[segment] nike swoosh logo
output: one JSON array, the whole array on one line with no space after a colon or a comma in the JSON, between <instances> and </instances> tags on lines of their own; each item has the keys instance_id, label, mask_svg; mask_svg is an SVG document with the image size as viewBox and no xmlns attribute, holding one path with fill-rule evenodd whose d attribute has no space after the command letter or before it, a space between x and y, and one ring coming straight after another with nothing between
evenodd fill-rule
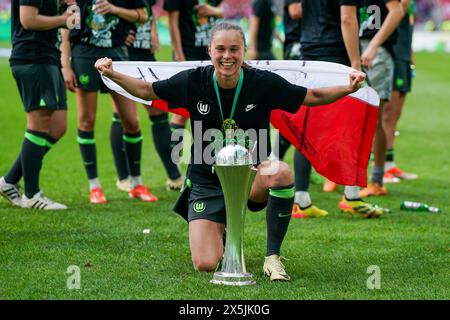
<instances>
[{"instance_id":1,"label":"nike swoosh logo","mask_svg":"<svg viewBox=\"0 0 450 320\"><path fill-rule=\"evenodd\" d=\"M84 165L87 166L95 164L95 162L84 162Z\"/></svg>"},{"instance_id":2,"label":"nike swoosh logo","mask_svg":"<svg viewBox=\"0 0 450 320\"><path fill-rule=\"evenodd\" d=\"M247 112L251 110L257 106L254 104L249 104L251 105L247 105L245 109L246 113Z\"/></svg>"},{"instance_id":3,"label":"nike swoosh logo","mask_svg":"<svg viewBox=\"0 0 450 320\"><path fill-rule=\"evenodd\" d=\"M279 212L278 217L283 218L292 216L291 215L291 213L285 214L280 213Z\"/></svg>"}]
</instances>

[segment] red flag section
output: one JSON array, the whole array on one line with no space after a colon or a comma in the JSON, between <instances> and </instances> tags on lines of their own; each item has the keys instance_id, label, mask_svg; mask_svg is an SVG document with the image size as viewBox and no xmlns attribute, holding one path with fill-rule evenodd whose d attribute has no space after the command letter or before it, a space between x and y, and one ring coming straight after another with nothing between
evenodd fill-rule
<instances>
[{"instance_id":1,"label":"red flag section","mask_svg":"<svg viewBox=\"0 0 450 320\"><path fill-rule=\"evenodd\" d=\"M156 108L167 112L171 112L182 116L186 118L190 118L190 114L188 110L184 108L178 108L172 109L169 111L167 102L163 100L154 100L153 102L152 100L151 106Z\"/></svg>"},{"instance_id":2,"label":"red flag section","mask_svg":"<svg viewBox=\"0 0 450 320\"><path fill-rule=\"evenodd\" d=\"M274 127L300 151L308 158L317 172L337 184L353 186L367 186L367 167L378 117L378 107L371 105L367 102L350 96L346 96L333 103L324 106L310 107L303 106L294 114L279 110L272 111L270 120Z\"/></svg>"}]
</instances>

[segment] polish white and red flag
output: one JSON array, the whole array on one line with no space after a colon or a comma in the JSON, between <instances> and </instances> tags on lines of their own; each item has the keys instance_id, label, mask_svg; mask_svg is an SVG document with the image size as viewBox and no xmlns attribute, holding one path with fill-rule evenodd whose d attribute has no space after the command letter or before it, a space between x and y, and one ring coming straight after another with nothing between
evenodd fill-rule
<instances>
[{"instance_id":1,"label":"polish white and red flag","mask_svg":"<svg viewBox=\"0 0 450 320\"><path fill-rule=\"evenodd\" d=\"M367 186L367 168L378 117L379 98L376 92L368 86L364 86L356 92L327 105L311 107L301 106L297 112L293 114L279 109L272 111L270 118L272 125L300 151L308 158L317 172L330 180L342 185L357 186ZM304 61L270 60L272 61L246 61L252 67L272 71L294 84L309 88L316 88L343 85L349 85L349 74L355 69L339 64L326 62ZM188 62L113 62L113 68L117 71L150 82L166 79L181 71L211 64L211 61L190 61ZM133 100L168 111L167 103L161 100L150 102L132 96L110 79L103 77L103 81L111 89ZM189 118L189 112L184 108L180 107L169 111Z\"/></svg>"}]
</instances>

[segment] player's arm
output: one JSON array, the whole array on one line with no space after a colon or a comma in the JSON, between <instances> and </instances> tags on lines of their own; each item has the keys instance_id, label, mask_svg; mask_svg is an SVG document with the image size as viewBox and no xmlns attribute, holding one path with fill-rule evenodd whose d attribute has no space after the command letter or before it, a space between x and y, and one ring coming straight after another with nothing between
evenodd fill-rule
<instances>
[{"instance_id":1,"label":"player's arm","mask_svg":"<svg viewBox=\"0 0 450 320\"><path fill-rule=\"evenodd\" d=\"M62 66L61 70L64 80L67 89L71 91L71 92L75 92L75 88L77 87L77 81L76 76L71 66L71 60L70 62L71 54L71 49L69 35L70 31L66 29L61 29L61 48L60 46L61 54L61 66Z\"/></svg>"},{"instance_id":2,"label":"player's arm","mask_svg":"<svg viewBox=\"0 0 450 320\"><path fill-rule=\"evenodd\" d=\"M396 0L391 0L386 3L386 6L389 12L384 21L380 29L373 38L370 42L369 45L362 55L361 58L362 65L369 67L371 67L373 60L376 55L377 50L389 37L395 30L398 26L403 16L403 9L400 1Z\"/></svg>"},{"instance_id":3,"label":"player's arm","mask_svg":"<svg viewBox=\"0 0 450 320\"><path fill-rule=\"evenodd\" d=\"M222 6L220 5L216 7L203 3L205 4L200 4L196 6L196 9L199 16L203 16L206 17L210 16L219 18L223 18L224 14L224 10Z\"/></svg>"},{"instance_id":4,"label":"player's arm","mask_svg":"<svg viewBox=\"0 0 450 320\"><path fill-rule=\"evenodd\" d=\"M409 9L410 3L411 5L411 0L401 0L401 4L403 9L403 16L407 14Z\"/></svg>"},{"instance_id":5,"label":"player's arm","mask_svg":"<svg viewBox=\"0 0 450 320\"><path fill-rule=\"evenodd\" d=\"M180 11L176 10L178 11L168 11L169 30L171 38L171 42L173 47L174 52L176 61L185 61L186 59L182 48L181 35L179 28L179 19Z\"/></svg>"},{"instance_id":6,"label":"player's arm","mask_svg":"<svg viewBox=\"0 0 450 320\"><path fill-rule=\"evenodd\" d=\"M160 48L160 44L159 37L157 30L156 16L152 15L153 16L151 28L151 49L152 53L158 52Z\"/></svg>"},{"instance_id":7,"label":"player's arm","mask_svg":"<svg viewBox=\"0 0 450 320\"><path fill-rule=\"evenodd\" d=\"M147 82L143 80L137 79L126 75L113 70L112 60L108 58L97 59L97 61L95 64L95 68L104 76L110 79L116 83L124 89L129 93L134 96L140 98L144 100L156 100L160 99L156 94L153 89L152 83Z\"/></svg>"},{"instance_id":8,"label":"player's arm","mask_svg":"<svg viewBox=\"0 0 450 320\"><path fill-rule=\"evenodd\" d=\"M302 6L301 2L297 2L299 3L293 3L289 4L288 9L288 13L291 19L296 20L298 20L302 18Z\"/></svg>"},{"instance_id":9,"label":"player's arm","mask_svg":"<svg viewBox=\"0 0 450 320\"><path fill-rule=\"evenodd\" d=\"M106 0L96 3L94 11L99 14L103 15L108 14L116 15L120 18L129 22L144 23L148 20L148 15L145 7L135 9L131 9L118 6L112 4Z\"/></svg>"},{"instance_id":10,"label":"player's arm","mask_svg":"<svg viewBox=\"0 0 450 320\"><path fill-rule=\"evenodd\" d=\"M252 15L250 21L250 44L248 52L249 56L249 58L253 60L257 58L258 35L260 23L260 19L258 16Z\"/></svg>"},{"instance_id":11,"label":"player's arm","mask_svg":"<svg viewBox=\"0 0 450 320\"><path fill-rule=\"evenodd\" d=\"M20 5L19 14L20 18L20 22L25 30L38 31L46 31L62 27L67 27L67 21L73 15L66 12L62 15L58 16L47 16L39 14L39 8L32 6L24 5Z\"/></svg>"},{"instance_id":12,"label":"player's arm","mask_svg":"<svg viewBox=\"0 0 450 320\"><path fill-rule=\"evenodd\" d=\"M341 23L341 30L347 54L351 63L351 67L357 70L361 70L361 61L359 45L359 28L357 14L357 7L344 5L340 7Z\"/></svg>"},{"instance_id":13,"label":"player's arm","mask_svg":"<svg viewBox=\"0 0 450 320\"><path fill-rule=\"evenodd\" d=\"M332 87L320 88L308 89L303 104L307 106L314 106L325 105L333 102L345 96L357 91L360 87L361 83L365 80L365 73L357 71L350 73L349 78L349 85L345 86L336 86Z\"/></svg>"}]
</instances>

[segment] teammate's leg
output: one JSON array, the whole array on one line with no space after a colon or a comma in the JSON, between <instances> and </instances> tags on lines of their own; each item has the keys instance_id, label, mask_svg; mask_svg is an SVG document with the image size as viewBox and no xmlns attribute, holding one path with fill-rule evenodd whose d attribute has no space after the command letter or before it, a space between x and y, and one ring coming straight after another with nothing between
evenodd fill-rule
<instances>
[{"instance_id":1,"label":"teammate's leg","mask_svg":"<svg viewBox=\"0 0 450 320\"><path fill-rule=\"evenodd\" d=\"M154 145L163 164L168 176L168 180L166 182L166 188L169 190L180 190L184 183L184 180L177 165L171 160L171 130L169 125L167 112L149 106L145 106L152 124L151 126Z\"/></svg>"},{"instance_id":2,"label":"teammate's leg","mask_svg":"<svg viewBox=\"0 0 450 320\"><path fill-rule=\"evenodd\" d=\"M131 198L136 198L148 202L153 202L159 200L142 184L141 171L142 139L143 139L139 125L137 113L137 107L135 102L120 95L114 92L110 92L114 101L122 121L122 125L124 130L123 138L125 146L125 151L127 156L130 173L130 190L129 194Z\"/></svg>"}]
</instances>

